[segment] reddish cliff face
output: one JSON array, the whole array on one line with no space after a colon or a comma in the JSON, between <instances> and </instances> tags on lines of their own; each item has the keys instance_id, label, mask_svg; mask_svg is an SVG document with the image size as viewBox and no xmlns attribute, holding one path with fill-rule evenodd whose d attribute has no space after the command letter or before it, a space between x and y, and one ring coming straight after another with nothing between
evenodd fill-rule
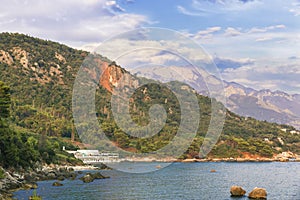
<instances>
[{"instance_id":1,"label":"reddish cliff face","mask_svg":"<svg viewBox=\"0 0 300 200\"><path fill-rule=\"evenodd\" d=\"M114 88L117 87L121 87L121 88L125 86L132 87L136 87L138 84L138 80L128 72L124 69L119 66L117 66L114 62L112 63L104 62L100 59L96 57L93 61L97 66L97 71L95 68L90 71L89 74L90 75L92 79L99 81L100 85L102 86L110 92L113 92Z\"/></svg>"},{"instance_id":2,"label":"reddish cliff face","mask_svg":"<svg viewBox=\"0 0 300 200\"><path fill-rule=\"evenodd\" d=\"M138 85L138 79L137 79L124 69L114 63L110 64L109 63L100 61L99 65L101 73L100 81L100 85L101 85L110 92L112 92L113 91L115 87L123 88L126 86L132 88L136 88Z\"/></svg>"},{"instance_id":3,"label":"reddish cliff face","mask_svg":"<svg viewBox=\"0 0 300 200\"><path fill-rule=\"evenodd\" d=\"M102 67L102 74L100 80L100 84L109 91L111 92L113 91L113 87L117 87L121 78L125 75L126 71L123 69L115 65L108 65L108 63L104 62L101 67Z\"/></svg>"}]
</instances>

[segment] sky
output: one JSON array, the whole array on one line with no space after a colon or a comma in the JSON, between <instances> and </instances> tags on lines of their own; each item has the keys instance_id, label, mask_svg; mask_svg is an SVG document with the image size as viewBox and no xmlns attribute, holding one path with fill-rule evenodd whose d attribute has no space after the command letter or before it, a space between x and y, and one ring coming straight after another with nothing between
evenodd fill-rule
<instances>
[{"instance_id":1,"label":"sky","mask_svg":"<svg viewBox=\"0 0 300 200\"><path fill-rule=\"evenodd\" d=\"M157 27L175 30L196 42L210 55L219 68L222 78L227 81L233 81L252 88L261 89L281 90L290 93L300 93L300 0L294 0L169 0L63 0L2 0L0 11L0 32L18 32L41 38L60 42L75 48L91 50L100 43L102 43L115 35L141 27Z\"/></svg>"}]
</instances>

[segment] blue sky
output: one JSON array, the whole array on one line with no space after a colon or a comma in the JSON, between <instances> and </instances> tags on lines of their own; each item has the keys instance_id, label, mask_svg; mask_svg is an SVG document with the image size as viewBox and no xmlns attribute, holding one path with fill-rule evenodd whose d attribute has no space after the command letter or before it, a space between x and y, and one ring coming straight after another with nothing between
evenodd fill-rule
<instances>
[{"instance_id":1,"label":"blue sky","mask_svg":"<svg viewBox=\"0 0 300 200\"><path fill-rule=\"evenodd\" d=\"M172 29L180 32L199 43L215 60L219 67L223 78L228 81L234 81L244 85L258 89L282 90L291 93L300 93L300 0L294 0L162 0L120 0L116 1L110 0L51 0L26 0L3 0L0 10L0 32L19 32L64 43L73 47L89 49L117 34L141 27L159 27Z\"/></svg>"}]
</instances>

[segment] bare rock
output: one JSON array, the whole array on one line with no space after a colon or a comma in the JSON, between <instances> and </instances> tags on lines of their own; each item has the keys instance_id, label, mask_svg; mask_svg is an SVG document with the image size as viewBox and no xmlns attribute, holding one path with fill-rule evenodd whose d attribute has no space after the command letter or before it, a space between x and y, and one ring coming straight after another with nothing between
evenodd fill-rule
<instances>
[{"instance_id":1,"label":"bare rock","mask_svg":"<svg viewBox=\"0 0 300 200\"><path fill-rule=\"evenodd\" d=\"M104 176L100 173L98 172L92 175L94 179L102 179L109 178Z\"/></svg>"},{"instance_id":2,"label":"bare rock","mask_svg":"<svg viewBox=\"0 0 300 200\"><path fill-rule=\"evenodd\" d=\"M84 183L89 183L94 181L94 177L90 174L89 173L80 178Z\"/></svg>"},{"instance_id":3,"label":"bare rock","mask_svg":"<svg viewBox=\"0 0 300 200\"><path fill-rule=\"evenodd\" d=\"M54 186L63 186L63 184L59 182L55 182L51 185Z\"/></svg>"},{"instance_id":4,"label":"bare rock","mask_svg":"<svg viewBox=\"0 0 300 200\"><path fill-rule=\"evenodd\" d=\"M243 196L247 193L246 192L242 187L238 186L232 186L230 190L231 196Z\"/></svg>"},{"instance_id":5,"label":"bare rock","mask_svg":"<svg viewBox=\"0 0 300 200\"><path fill-rule=\"evenodd\" d=\"M0 50L0 63L5 63L9 65L13 64L14 60L13 59L9 53L3 50Z\"/></svg>"},{"instance_id":6,"label":"bare rock","mask_svg":"<svg viewBox=\"0 0 300 200\"><path fill-rule=\"evenodd\" d=\"M248 197L251 199L267 199L267 193L266 189L262 188L257 188L257 187L255 188L250 192Z\"/></svg>"},{"instance_id":7,"label":"bare rock","mask_svg":"<svg viewBox=\"0 0 300 200\"><path fill-rule=\"evenodd\" d=\"M66 178L63 176L59 176L58 175L57 180L62 181Z\"/></svg>"},{"instance_id":8,"label":"bare rock","mask_svg":"<svg viewBox=\"0 0 300 200\"><path fill-rule=\"evenodd\" d=\"M38 187L39 186L35 183L28 183L24 184L25 185L21 188L28 190L26 189L37 189Z\"/></svg>"}]
</instances>

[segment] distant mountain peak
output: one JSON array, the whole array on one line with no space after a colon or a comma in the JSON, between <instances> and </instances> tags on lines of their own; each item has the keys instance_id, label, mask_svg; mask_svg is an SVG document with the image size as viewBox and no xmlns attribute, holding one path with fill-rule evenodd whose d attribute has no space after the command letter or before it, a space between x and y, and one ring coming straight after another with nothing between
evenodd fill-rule
<instances>
[{"instance_id":1,"label":"distant mountain peak","mask_svg":"<svg viewBox=\"0 0 300 200\"><path fill-rule=\"evenodd\" d=\"M226 104L228 109L241 115L253 117L258 119L273 122L292 125L300 129L300 94L295 94L291 95L280 90L272 91L269 89L256 90L254 89L235 82L231 82L223 81L224 85L225 94L227 98L227 102ZM148 78L153 78L165 82L175 79L179 81L182 81L194 87L200 94L208 96L209 94L207 90L203 90L203 88L206 84L205 80L210 80L203 77L211 76L216 80L217 78L209 74L204 70L188 66L170 66L163 69L158 67L154 68L143 69L143 71L139 71L139 74L145 73ZM164 74L160 76L163 71L169 75ZM177 72L172 74L171 71Z\"/></svg>"}]
</instances>

